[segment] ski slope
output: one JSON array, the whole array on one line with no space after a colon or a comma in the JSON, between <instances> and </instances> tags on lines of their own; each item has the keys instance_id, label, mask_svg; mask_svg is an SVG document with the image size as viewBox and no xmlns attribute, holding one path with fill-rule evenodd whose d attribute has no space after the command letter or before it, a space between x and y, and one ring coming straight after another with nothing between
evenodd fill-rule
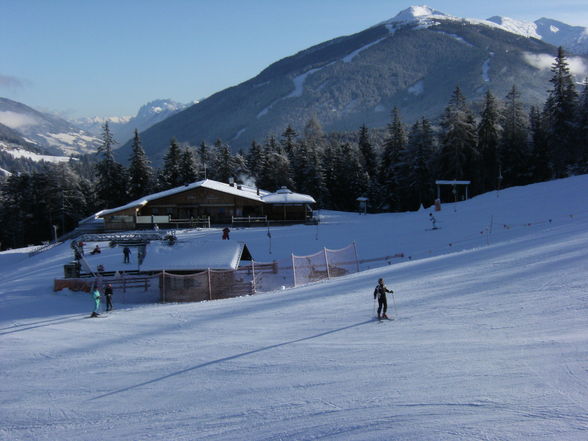
<instances>
[{"instance_id":1,"label":"ski slope","mask_svg":"<svg viewBox=\"0 0 588 441\"><path fill-rule=\"evenodd\" d=\"M115 311L103 319L87 319L93 305L88 295L66 292L52 293L52 281L72 257L68 243L30 258L23 249L1 252L0 323L0 440L585 440L588 435L588 176L577 177L486 194L465 202L446 204L436 215L441 230L430 231L429 211L361 216L352 213L322 212L320 226L271 227L271 244L265 228L233 230L231 240L245 240L255 259L265 261L312 253L324 247L337 250L355 240L361 260L402 252L407 257L348 276L291 289L226 300L187 304L121 305L114 296ZM374 320L373 287L380 276L395 293L397 320L380 323ZM220 241L220 230L179 233L179 241L205 235Z\"/></svg>"}]
</instances>

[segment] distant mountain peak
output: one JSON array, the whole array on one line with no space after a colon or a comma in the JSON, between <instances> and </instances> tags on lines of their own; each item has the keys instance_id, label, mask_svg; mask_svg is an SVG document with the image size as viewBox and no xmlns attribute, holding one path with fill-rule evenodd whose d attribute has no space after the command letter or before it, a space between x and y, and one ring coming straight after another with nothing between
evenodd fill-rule
<instances>
[{"instance_id":1,"label":"distant mountain peak","mask_svg":"<svg viewBox=\"0 0 588 441\"><path fill-rule=\"evenodd\" d=\"M506 17L495 16L486 20L495 24L506 31L527 37L539 39L555 46L563 46L567 51L578 54L588 54L588 28L579 26L572 26L556 20L547 18L541 18L532 22L521 21Z\"/></svg>"},{"instance_id":2,"label":"distant mountain peak","mask_svg":"<svg viewBox=\"0 0 588 441\"><path fill-rule=\"evenodd\" d=\"M524 36L528 38L532 37L533 38L541 39L541 36L537 32L537 25L532 22L527 22L514 19L507 17L498 16L494 16L487 19L490 22L494 23L498 25L503 29L509 32Z\"/></svg>"},{"instance_id":3,"label":"distant mountain peak","mask_svg":"<svg viewBox=\"0 0 588 441\"><path fill-rule=\"evenodd\" d=\"M435 10L428 6L424 5L415 5L417 6L412 6L400 12L393 18L388 21L393 22L409 22L418 21L422 19L433 17L448 17L447 14L437 10Z\"/></svg>"}]
</instances>

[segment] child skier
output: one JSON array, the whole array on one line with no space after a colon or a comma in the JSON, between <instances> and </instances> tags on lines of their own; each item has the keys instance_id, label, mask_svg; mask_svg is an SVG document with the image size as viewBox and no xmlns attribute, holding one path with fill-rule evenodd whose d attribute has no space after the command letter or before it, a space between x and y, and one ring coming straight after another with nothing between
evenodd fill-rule
<instances>
[{"instance_id":1,"label":"child skier","mask_svg":"<svg viewBox=\"0 0 588 441\"><path fill-rule=\"evenodd\" d=\"M99 314L100 306L100 293L97 287L96 286L92 292L92 297L95 303L95 307L91 315L91 317L97 317L101 314Z\"/></svg>"},{"instance_id":2,"label":"child skier","mask_svg":"<svg viewBox=\"0 0 588 441\"><path fill-rule=\"evenodd\" d=\"M393 293L393 291L387 288L384 284L384 279L380 278L376 287L374 291L374 299L378 298L378 304L377 317L379 320L383 318L384 319L388 319L388 316L386 315L387 309L387 302L386 293Z\"/></svg>"}]
</instances>

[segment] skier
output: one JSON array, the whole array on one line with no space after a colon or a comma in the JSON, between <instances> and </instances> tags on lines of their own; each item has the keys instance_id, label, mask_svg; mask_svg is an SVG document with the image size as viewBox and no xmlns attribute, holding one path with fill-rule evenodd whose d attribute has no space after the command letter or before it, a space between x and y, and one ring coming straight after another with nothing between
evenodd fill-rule
<instances>
[{"instance_id":1,"label":"skier","mask_svg":"<svg viewBox=\"0 0 588 441\"><path fill-rule=\"evenodd\" d=\"M112 286L109 282L106 287L104 291L104 292L106 299L106 310L107 312L113 310L112 299L113 291Z\"/></svg>"},{"instance_id":2,"label":"skier","mask_svg":"<svg viewBox=\"0 0 588 441\"><path fill-rule=\"evenodd\" d=\"M377 317L379 320L384 319L388 319L388 316L386 315L387 309L387 303L386 292L393 293L393 291L388 289L384 284L384 279L380 278L376 287L374 291L374 299L378 298L378 304Z\"/></svg>"},{"instance_id":3,"label":"skier","mask_svg":"<svg viewBox=\"0 0 588 441\"><path fill-rule=\"evenodd\" d=\"M100 293L97 287L96 286L92 292L92 297L95 303L95 307L91 315L91 317L97 317L101 314L99 314L100 306Z\"/></svg>"},{"instance_id":4,"label":"skier","mask_svg":"<svg viewBox=\"0 0 588 441\"><path fill-rule=\"evenodd\" d=\"M99 245L96 245L94 249L89 253L92 255L99 254L101 253L101 249L100 249Z\"/></svg>"},{"instance_id":5,"label":"skier","mask_svg":"<svg viewBox=\"0 0 588 441\"><path fill-rule=\"evenodd\" d=\"M430 220L432 223L432 229L435 230L439 228L436 225L436 219L433 215L432 213L429 213Z\"/></svg>"},{"instance_id":6,"label":"skier","mask_svg":"<svg viewBox=\"0 0 588 441\"><path fill-rule=\"evenodd\" d=\"M226 227L221 231L223 232L222 239L223 240L229 240L229 236L230 230L228 227Z\"/></svg>"},{"instance_id":7,"label":"skier","mask_svg":"<svg viewBox=\"0 0 588 441\"><path fill-rule=\"evenodd\" d=\"M124 258L124 263L130 263L130 257L131 251L128 246L125 246L123 250Z\"/></svg>"}]
</instances>

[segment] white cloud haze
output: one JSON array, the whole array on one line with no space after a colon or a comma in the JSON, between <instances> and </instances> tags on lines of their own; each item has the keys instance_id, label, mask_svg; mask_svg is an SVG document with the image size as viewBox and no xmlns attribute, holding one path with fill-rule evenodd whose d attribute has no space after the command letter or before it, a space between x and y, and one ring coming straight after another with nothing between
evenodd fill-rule
<instances>
[{"instance_id":1,"label":"white cloud haze","mask_svg":"<svg viewBox=\"0 0 588 441\"><path fill-rule=\"evenodd\" d=\"M538 54L524 53L524 59L528 64L541 70L549 70L555 62L555 57L548 54ZM582 78L588 75L588 67L583 59L579 57L567 57L568 65L571 73L577 77Z\"/></svg>"},{"instance_id":2,"label":"white cloud haze","mask_svg":"<svg viewBox=\"0 0 588 441\"><path fill-rule=\"evenodd\" d=\"M37 125L38 121L34 117L10 111L0 111L0 123L13 129L18 129L26 126Z\"/></svg>"}]
</instances>

